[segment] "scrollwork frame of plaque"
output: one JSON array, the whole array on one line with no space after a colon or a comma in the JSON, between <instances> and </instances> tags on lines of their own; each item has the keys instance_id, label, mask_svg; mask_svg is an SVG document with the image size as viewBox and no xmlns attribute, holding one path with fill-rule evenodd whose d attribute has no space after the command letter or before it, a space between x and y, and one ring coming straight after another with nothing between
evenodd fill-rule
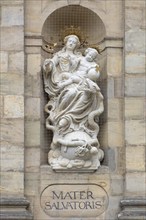
<instances>
[{"instance_id":1,"label":"scrollwork frame of plaque","mask_svg":"<svg viewBox=\"0 0 146 220\"><path fill-rule=\"evenodd\" d=\"M108 206L109 202L108 194L107 193L105 189L101 186L97 184L87 183L78 183L74 184L72 183L62 184L57 183L55 184L51 184L46 187L42 192L40 196L40 203L41 207L45 214L51 217L56 219L56 216L59 220L61 218L67 219L71 217L77 220L80 216L81 217L85 219L96 218L103 214L106 210ZM51 188L53 189L55 190L51 191ZM70 189L72 190L67 190Z\"/></svg>"}]
</instances>

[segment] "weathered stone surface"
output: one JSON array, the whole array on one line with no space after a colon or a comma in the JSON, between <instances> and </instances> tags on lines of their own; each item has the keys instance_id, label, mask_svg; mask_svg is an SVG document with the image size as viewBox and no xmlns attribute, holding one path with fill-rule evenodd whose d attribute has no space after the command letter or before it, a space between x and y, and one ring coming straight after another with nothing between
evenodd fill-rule
<instances>
[{"instance_id":1,"label":"weathered stone surface","mask_svg":"<svg viewBox=\"0 0 146 220\"><path fill-rule=\"evenodd\" d=\"M1 172L1 186L2 192L1 190L1 195L16 195L16 194L20 196L23 196L24 190L24 182L23 180L24 176L23 172L19 172L10 171L6 172Z\"/></svg>"},{"instance_id":2,"label":"weathered stone surface","mask_svg":"<svg viewBox=\"0 0 146 220\"><path fill-rule=\"evenodd\" d=\"M99 138L101 146L107 148L108 144L108 136L107 138L108 124L106 123L102 124L100 127Z\"/></svg>"},{"instance_id":3,"label":"weathered stone surface","mask_svg":"<svg viewBox=\"0 0 146 220\"><path fill-rule=\"evenodd\" d=\"M74 5L72 4L79 5L80 4L80 0L69 0L68 3L70 5Z\"/></svg>"},{"instance_id":4,"label":"weathered stone surface","mask_svg":"<svg viewBox=\"0 0 146 220\"><path fill-rule=\"evenodd\" d=\"M1 74L3 72L7 72L8 70L8 53L3 51L0 52L0 56L1 66L0 65Z\"/></svg>"},{"instance_id":5,"label":"weathered stone surface","mask_svg":"<svg viewBox=\"0 0 146 220\"><path fill-rule=\"evenodd\" d=\"M33 119L31 118L35 119L39 119L40 117L40 107L41 109L40 102L40 98L27 97L25 101L26 110L25 111L25 116L29 119Z\"/></svg>"},{"instance_id":6,"label":"weathered stone surface","mask_svg":"<svg viewBox=\"0 0 146 220\"><path fill-rule=\"evenodd\" d=\"M111 121L111 123L109 120L108 125L107 137L108 139L108 146L113 147L119 147L123 145L123 132L122 121L118 121L118 122Z\"/></svg>"},{"instance_id":7,"label":"weathered stone surface","mask_svg":"<svg viewBox=\"0 0 146 220\"><path fill-rule=\"evenodd\" d=\"M16 26L12 27L2 27L1 30L1 50L11 51L22 50L23 50L24 40L24 34L23 30L24 31L22 26Z\"/></svg>"},{"instance_id":8,"label":"weathered stone surface","mask_svg":"<svg viewBox=\"0 0 146 220\"><path fill-rule=\"evenodd\" d=\"M25 40L25 45L26 45L25 49L25 53L28 54L40 54L41 53L41 49L42 41L40 44L40 39L33 39L35 38L31 39L30 38L27 42L27 37ZM32 45L33 42L34 45ZM41 47L38 46L39 44L40 46Z\"/></svg>"},{"instance_id":9,"label":"weathered stone surface","mask_svg":"<svg viewBox=\"0 0 146 220\"><path fill-rule=\"evenodd\" d=\"M25 143L27 147L40 146L40 121L26 121L25 126Z\"/></svg>"},{"instance_id":10,"label":"weathered stone surface","mask_svg":"<svg viewBox=\"0 0 146 220\"><path fill-rule=\"evenodd\" d=\"M126 96L137 97L145 96L145 87L146 83L145 76L143 77L126 77L125 80L125 94Z\"/></svg>"},{"instance_id":11,"label":"weathered stone surface","mask_svg":"<svg viewBox=\"0 0 146 220\"><path fill-rule=\"evenodd\" d=\"M18 171L22 172L24 169L24 154L23 156L24 151L23 146L19 145L19 146L11 144L11 143L6 142L2 142L1 145L1 170L6 171L14 171L14 172Z\"/></svg>"},{"instance_id":12,"label":"weathered stone surface","mask_svg":"<svg viewBox=\"0 0 146 220\"><path fill-rule=\"evenodd\" d=\"M145 211L130 210L132 211L123 211L118 215L118 219L123 220L145 220L146 218L145 219L146 213Z\"/></svg>"},{"instance_id":13,"label":"weathered stone surface","mask_svg":"<svg viewBox=\"0 0 146 220\"><path fill-rule=\"evenodd\" d=\"M125 19L126 27L127 31L129 28L133 29L137 29L141 27L142 19L143 21L142 17L143 15L142 11L143 7L141 8L127 7L126 10L126 21ZM127 5L127 0L126 3Z\"/></svg>"},{"instance_id":14,"label":"weathered stone surface","mask_svg":"<svg viewBox=\"0 0 146 220\"><path fill-rule=\"evenodd\" d=\"M40 85L41 81L40 77L41 79L41 75L40 73L35 76L31 76L29 75L25 76L25 92L26 96L31 96L40 98Z\"/></svg>"},{"instance_id":15,"label":"weathered stone surface","mask_svg":"<svg viewBox=\"0 0 146 220\"><path fill-rule=\"evenodd\" d=\"M109 99L108 102L108 118L114 120L118 120L122 119L122 100L120 99L115 98L113 99Z\"/></svg>"},{"instance_id":16,"label":"weathered stone surface","mask_svg":"<svg viewBox=\"0 0 146 220\"><path fill-rule=\"evenodd\" d=\"M14 6L16 7L12 6L13 7L9 6L3 6L1 10L1 25L3 26L7 26L22 25L24 24L23 13L23 5L19 5L21 6Z\"/></svg>"},{"instance_id":17,"label":"weathered stone surface","mask_svg":"<svg viewBox=\"0 0 146 220\"><path fill-rule=\"evenodd\" d=\"M24 121L20 119L1 119L1 140L4 141L16 144L23 144L24 140Z\"/></svg>"},{"instance_id":18,"label":"weathered stone surface","mask_svg":"<svg viewBox=\"0 0 146 220\"><path fill-rule=\"evenodd\" d=\"M82 173L82 175L79 173L70 173L70 176L69 173L64 173L62 176L62 173L58 173L52 172L51 167L48 165L43 165L39 168L41 169L40 173L41 185L41 191L47 186L50 184L54 183L54 181L58 183L58 180L60 180L60 183L73 183L73 181L76 183L80 183L81 181L85 183L91 183L96 182L96 184L100 185L108 192L110 188L109 169L107 166L101 166L97 172L90 174L87 175L87 173ZM51 174L52 178L50 180L50 176Z\"/></svg>"},{"instance_id":19,"label":"weathered stone surface","mask_svg":"<svg viewBox=\"0 0 146 220\"><path fill-rule=\"evenodd\" d=\"M129 198L128 200L128 198L124 200L120 200L122 201L120 203L122 207L127 207L125 206L129 207L132 206L130 207L134 206L132 207L138 206L136 207L145 206L146 204L146 199L135 197L131 198Z\"/></svg>"},{"instance_id":20,"label":"weathered stone surface","mask_svg":"<svg viewBox=\"0 0 146 220\"><path fill-rule=\"evenodd\" d=\"M146 60L145 54L129 53L130 54L126 54L125 61L125 69L126 73L136 74L137 73L145 73L145 58Z\"/></svg>"},{"instance_id":21,"label":"weathered stone surface","mask_svg":"<svg viewBox=\"0 0 146 220\"><path fill-rule=\"evenodd\" d=\"M146 176L145 172L136 172L134 173L127 173L126 175L126 179L125 184L126 182L125 191L126 189L126 194L129 195L131 194L132 195L134 194L139 196L143 196L145 194L146 186Z\"/></svg>"},{"instance_id":22,"label":"weathered stone surface","mask_svg":"<svg viewBox=\"0 0 146 220\"><path fill-rule=\"evenodd\" d=\"M7 118L19 118L24 117L24 98L23 96L11 95L7 95L5 96L4 97L4 117Z\"/></svg>"},{"instance_id":23,"label":"weathered stone surface","mask_svg":"<svg viewBox=\"0 0 146 220\"><path fill-rule=\"evenodd\" d=\"M137 119L144 118L144 114L145 108L144 104L145 102L144 98L133 98L127 97L129 98L125 98L125 115L126 119Z\"/></svg>"},{"instance_id":24,"label":"weathered stone surface","mask_svg":"<svg viewBox=\"0 0 146 220\"><path fill-rule=\"evenodd\" d=\"M145 14L146 4L144 8L143 6L142 15L142 20L141 27L142 29L146 29L146 23L145 18Z\"/></svg>"},{"instance_id":25,"label":"weathered stone surface","mask_svg":"<svg viewBox=\"0 0 146 220\"><path fill-rule=\"evenodd\" d=\"M40 149L35 147L36 148L27 148L25 154L25 171L28 172L39 172L40 162ZM35 157L35 161L34 159Z\"/></svg>"},{"instance_id":26,"label":"weathered stone surface","mask_svg":"<svg viewBox=\"0 0 146 220\"><path fill-rule=\"evenodd\" d=\"M41 55L39 54L28 54L27 57L27 73L31 75L37 75L37 73L39 73L41 69Z\"/></svg>"},{"instance_id":27,"label":"weathered stone surface","mask_svg":"<svg viewBox=\"0 0 146 220\"><path fill-rule=\"evenodd\" d=\"M35 1L26 1L25 8L25 9L27 12L25 18L25 31L26 33L31 35L34 34L40 35L41 33L42 28L41 19L37 19L40 18L41 18L41 5L42 1L38 0L37 1L37 5Z\"/></svg>"},{"instance_id":28,"label":"weathered stone surface","mask_svg":"<svg viewBox=\"0 0 146 220\"><path fill-rule=\"evenodd\" d=\"M127 122L126 120L125 129L125 135L126 143L130 145L144 145L146 140L145 139L145 122L142 120L128 120Z\"/></svg>"},{"instance_id":29,"label":"weathered stone surface","mask_svg":"<svg viewBox=\"0 0 146 220\"><path fill-rule=\"evenodd\" d=\"M112 172L116 171L117 165L117 161L116 157L117 159L116 153L117 155L116 149L108 148L105 153L107 158L105 159L107 159L107 163L110 170Z\"/></svg>"},{"instance_id":30,"label":"weathered stone surface","mask_svg":"<svg viewBox=\"0 0 146 220\"><path fill-rule=\"evenodd\" d=\"M122 74L122 53L121 49L119 50L115 49L115 50L113 49L109 49L111 50L107 51L107 75L111 76L115 77L113 76L118 76Z\"/></svg>"},{"instance_id":31,"label":"weathered stone surface","mask_svg":"<svg viewBox=\"0 0 146 220\"><path fill-rule=\"evenodd\" d=\"M20 74L16 74L10 73L6 74L5 72L5 74L1 74L1 94L6 95L23 95L24 93L24 76Z\"/></svg>"},{"instance_id":32,"label":"weathered stone surface","mask_svg":"<svg viewBox=\"0 0 146 220\"><path fill-rule=\"evenodd\" d=\"M137 147L126 147L126 169L129 171L145 171L145 147L143 146L139 146Z\"/></svg>"},{"instance_id":33,"label":"weathered stone surface","mask_svg":"<svg viewBox=\"0 0 146 220\"><path fill-rule=\"evenodd\" d=\"M123 177L122 177L119 175L112 175L111 178L111 189L113 197L115 194L116 196L121 195L123 194L124 186L124 182Z\"/></svg>"},{"instance_id":34,"label":"weathered stone surface","mask_svg":"<svg viewBox=\"0 0 146 220\"><path fill-rule=\"evenodd\" d=\"M108 94L107 96L107 80L105 79L103 80L101 80L100 83L101 90L103 95L105 99L104 98L104 103L106 101ZM110 94L112 95L112 99L113 97L114 90L113 92L113 90L114 88L111 89L112 90ZM112 86L114 86L113 81L112 84L111 82ZM108 89L110 92L110 88L109 87ZM104 115L104 112L103 113Z\"/></svg>"},{"instance_id":35,"label":"weathered stone surface","mask_svg":"<svg viewBox=\"0 0 146 220\"><path fill-rule=\"evenodd\" d=\"M143 53L144 55L145 51L146 44L145 41L145 30L132 30L134 29L127 31L125 35L125 46L126 52L132 53L132 52L137 54L139 53ZM143 63L140 63L140 57L137 58L137 60L133 54L129 54L131 55L131 59L133 59L134 63L133 61L133 69L134 69L136 64L134 64L135 61L137 61L137 66ZM130 58L128 56L127 60L128 58L126 65L129 61L132 66ZM139 67L135 68L138 69L138 68Z\"/></svg>"},{"instance_id":36,"label":"weathered stone surface","mask_svg":"<svg viewBox=\"0 0 146 220\"><path fill-rule=\"evenodd\" d=\"M22 198L17 197L19 198L14 197L8 198L10 197L2 197L0 201L0 205L3 206L8 205L9 207L12 206L17 206L15 207L19 206L23 206L28 207L30 203L28 202L30 201L26 200L27 199L22 197Z\"/></svg>"},{"instance_id":37,"label":"weathered stone surface","mask_svg":"<svg viewBox=\"0 0 146 220\"><path fill-rule=\"evenodd\" d=\"M105 2L106 12L106 31L107 36L111 36L118 37L123 36L122 25L122 15L123 17L122 10L122 1L117 1L111 0L113 1L107 1ZM91 2L87 3L90 4L90 3ZM102 9L103 11L103 6Z\"/></svg>"},{"instance_id":38,"label":"weathered stone surface","mask_svg":"<svg viewBox=\"0 0 146 220\"><path fill-rule=\"evenodd\" d=\"M117 211L119 208L119 204L122 197L120 196L110 196L109 201L109 206L107 211L105 215L107 217L105 219L109 220L113 220L116 219L117 215Z\"/></svg>"},{"instance_id":39,"label":"weathered stone surface","mask_svg":"<svg viewBox=\"0 0 146 220\"><path fill-rule=\"evenodd\" d=\"M25 95L28 96L32 96L33 94L32 81L32 76L28 75L25 75Z\"/></svg>"},{"instance_id":40,"label":"weathered stone surface","mask_svg":"<svg viewBox=\"0 0 146 220\"><path fill-rule=\"evenodd\" d=\"M115 88L114 82L114 78L113 77L109 77L107 80L107 86L106 84L107 88L107 93L105 97L110 98L108 99L113 98L114 98L114 88L115 90L114 86Z\"/></svg>"},{"instance_id":41,"label":"weathered stone surface","mask_svg":"<svg viewBox=\"0 0 146 220\"><path fill-rule=\"evenodd\" d=\"M1 210L0 217L1 220L28 220L32 219L32 217L31 213L27 210L25 209L28 209L30 203L29 202L29 201L22 197L23 198L19 198L12 196L14 197L2 197L0 201L0 206Z\"/></svg>"},{"instance_id":42,"label":"weathered stone surface","mask_svg":"<svg viewBox=\"0 0 146 220\"><path fill-rule=\"evenodd\" d=\"M125 160L124 156L123 158L123 154L124 150L123 147L114 147L113 146L106 148L107 147L102 148L104 149L105 156L105 160L104 158L103 164L107 164L109 168L109 169L112 173L123 174L124 170L123 164ZM107 145L104 146L107 146L109 144L107 140Z\"/></svg>"},{"instance_id":43,"label":"weathered stone surface","mask_svg":"<svg viewBox=\"0 0 146 220\"><path fill-rule=\"evenodd\" d=\"M0 116L2 119L4 112L4 108L3 110L4 106L3 96L0 95Z\"/></svg>"},{"instance_id":44,"label":"weathered stone surface","mask_svg":"<svg viewBox=\"0 0 146 220\"><path fill-rule=\"evenodd\" d=\"M122 208L122 210L118 215L118 219L125 220L145 220L146 218L146 210L145 208L146 204L146 200L141 197L142 198L138 197L132 197L134 198L130 197L132 198L128 198L121 200L121 203L120 204Z\"/></svg>"},{"instance_id":45,"label":"weathered stone surface","mask_svg":"<svg viewBox=\"0 0 146 220\"><path fill-rule=\"evenodd\" d=\"M137 8L144 8L145 6L145 0L136 1L134 0L126 0L125 3L125 7L128 8L129 7L134 9ZM134 14L135 14L135 13L134 12Z\"/></svg>"},{"instance_id":46,"label":"weathered stone surface","mask_svg":"<svg viewBox=\"0 0 146 220\"><path fill-rule=\"evenodd\" d=\"M41 52L42 42L42 37L40 36L34 36L36 37L30 36L29 35L25 37L26 53L26 54L30 54L31 56L31 54L40 55L42 51ZM48 53L47 56L47 57L51 57ZM44 50L43 53L45 52L46 53Z\"/></svg>"},{"instance_id":47,"label":"weathered stone surface","mask_svg":"<svg viewBox=\"0 0 146 220\"><path fill-rule=\"evenodd\" d=\"M8 1L2 0L1 0L0 4L1 2L1 5L8 6L12 5L10 6L14 5L18 5L23 4L23 1L25 0L12 0L14 1L10 0L6 0Z\"/></svg>"},{"instance_id":48,"label":"weathered stone surface","mask_svg":"<svg viewBox=\"0 0 146 220\"><path fill-rule=\"evenodd\" d=\"M118 175L122 175L122 177L125 173L125 151L124 142L122 147L118 147L117 150L116 161L117 159L117 172L120 174Z\"/></svg>"},{"instance_id":49,"label":"weathered stone surface","mask_svg":"<svg viewBox=\"0 0 146 220\"><path fill-rule=\"evenodd\" d=\"M9 56L9 71L22 74L24 73L24 54L22 50L21 52L11 53Z\"/></svg>"},{"instance_id":50,"label":"weathered stone surface","mask_svg":"<svg viewBox=\"0 0 146 220\"><path fill-rule=\"evenodd\" d=\"M28 197L29 196L37 196L39 193L39 183L40 181L39 176L40 174L36 172L27 172L25 176L25 191ZM32 209L36 208L33 206L33 203L37 202L33 200L32 205L31 203ZM37 213L33 213L36 215L37 215ZM39 200L40 202L40 199Z\"/></svg>"},{"instance_id":51,"label":"weathered stone surface","mask_svg":"<svg viewBox=\"0 0 146 220\"><path fill-rule=\"evenodd\" d=\"M118 98L123 98L124 96L124 80L123 75L120 77L115 77L114 80L114 89L115 97Z\"/></svg>"}]
</instances>

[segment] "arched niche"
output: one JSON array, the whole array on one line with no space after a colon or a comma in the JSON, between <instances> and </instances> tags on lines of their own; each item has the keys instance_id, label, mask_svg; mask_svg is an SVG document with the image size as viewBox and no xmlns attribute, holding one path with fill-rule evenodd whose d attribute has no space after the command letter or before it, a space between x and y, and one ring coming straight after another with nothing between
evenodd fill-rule
<instances>
[{"instance_id":1,"label":"arched niche","mask_svg":"<svg viewBox=\"0 0 146 220\"><path fill-rule=\"evenodd\" d=\"M59 42L60 35L62 31L63 30L67 27L74 26L75 28L79 27L82 33L86 36L87 36L87 41L89 45L100 45L104 40L106 36L106 31L105 26L103 22L99 16L96 13L89 9L85 7L78 5L68 5L55 10L48 16L43 25L42 30L42 44ZM50 146L52 135L51 131L47 131L45 128L45 119L47 116L42 113L42 118L43 130L42 134L43 134L41 147L42 145L42 164L47 164L47 152L49 151L48 147ZM104 54L104 50L103 52L100 56L98 62L101 68L101 71L104 70L105 63ZM42 49L42 61L47 58L51 57L53 55L46 52L46 51ZM41 98L42 104L44 107L47 102L47 96L45 93L42 99Z\"/></svg>"},{"instance_id":2,"label":"arched niche","mask_svg":"<svg viewBox=\"0 0 146 220\"><path fill-rule=\"evenodd\" d=\"M83 34L87 36L87 41L88 39L89 44L95 44L100 42L104 39L105 35L105 28L104 24L100 18L99 16L89 9L78 5L69 5L71 6L66 6L56 10L49 16L48 17L44 23L42 30L42 35L45 40L49 42L53 41L56 42L58 41L58 37L62 30L64 30L66 26L67 27L73 26L76 27L80 27L80 29L83 33Z\"/></svg>"}]
</instances>

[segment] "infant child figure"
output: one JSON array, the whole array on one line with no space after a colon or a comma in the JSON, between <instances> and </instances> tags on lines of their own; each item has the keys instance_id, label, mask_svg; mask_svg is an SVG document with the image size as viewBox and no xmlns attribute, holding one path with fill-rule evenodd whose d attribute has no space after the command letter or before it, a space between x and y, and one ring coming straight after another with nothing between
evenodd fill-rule
<instances>
[{"instance_id":1,"label":"infant child figure","mask_svg":"<svg viewBox=\"0 0 146 220\"><path fill-rule=\"evenodd\" d=\"M79 84L79 83L83 82L83 80L87 78L91 80L96 83L98 78L99 78L100 74L99 70L99 66L95 61L95 60L97 57L98 53L96 49L92 48L89 48L85 50L85 56L81 58L80 59L78 68L76 72L72 73L67 73L69 72L62 73L62 81L58 83L60 90L69 85L73 83Z\"/></svg>"}]
</instances>

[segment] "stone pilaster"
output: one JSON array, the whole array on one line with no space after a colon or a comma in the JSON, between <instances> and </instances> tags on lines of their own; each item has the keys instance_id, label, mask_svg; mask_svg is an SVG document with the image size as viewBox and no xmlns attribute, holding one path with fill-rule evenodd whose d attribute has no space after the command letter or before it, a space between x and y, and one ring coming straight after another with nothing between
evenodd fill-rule
<instances>
[{"instance_id":1,"label":"stone pilaster","mask_svg":"<svg viewBox=\"0 0 146 220\"><path fill-rule=\"evenodd\" d=\"M1 160L1 193L2 199L0 204L1 206L1 212L0 219L31 219L32 217L26 209L30 203L24 198L24 4L23 0L18 0L16 1L1 1L1 58L2 62L1 75Z\"/></svg>"},{"instance_id":2,"label":"stone pilaster","mask_svg":"<svg viewBox=\"0 0 146 220\"><path fill-rule=\"evenodd\" d=\"M145 118L145 91L145 48L145 28L146 30L145 21L145 1L143 0L139 1L127 0L125 2L125 144L126 150L125 155L126 159L125 164L126 168L125 181L125 198L121 201L122 211L119 215L119 219L145 219L146 213L146 205L144 200L146 188L145 181L146 177L145 170L145 146L146 142L145 133L145 125L146 127Z\"/></svg>"}]
</instances>

